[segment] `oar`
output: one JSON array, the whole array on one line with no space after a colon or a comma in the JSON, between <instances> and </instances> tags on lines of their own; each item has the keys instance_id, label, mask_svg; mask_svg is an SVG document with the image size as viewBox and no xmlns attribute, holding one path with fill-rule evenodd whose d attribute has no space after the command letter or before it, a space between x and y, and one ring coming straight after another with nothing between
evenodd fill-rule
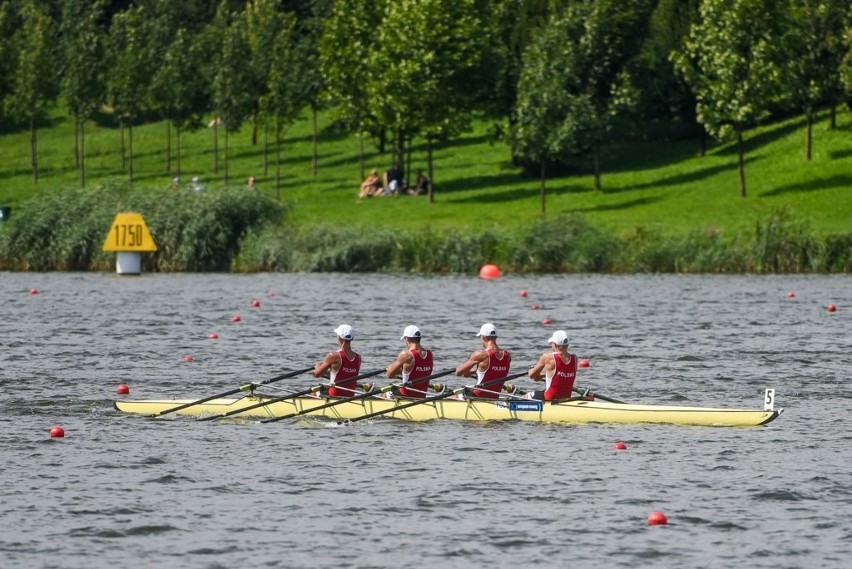
<instances>
[{"instance_id":1,"label":"oar","mask_svg":"<svg viewBox=\"0 0 852 569\"><path fill-rule=\"evenodd\" d=\"M156 417L181 410L201 404L205 403L212 400L224 397L245 391L251 390L261 385L265 385L305 373L313 369L313 367L309 367L304 369L294 371L279 375L269 379L256 383L249 383L222 393L218 394L191 402L179 405L151 415L152 417Z\"/></svg>"},{"instance_id":2,"label":"oar","mask_svg":"<svg viewBox=\"0 0 852 569\"><path fill-rule=\"evenodd\" d=\"M406 404L370 413L351 419L340 421L338 423L355 422L409 408L413 406L451 397L461 393L468 389L480 389L526 375L527 371L524 371L480 384L471 386L466 386L441 394L435 396L417 400Z\"/></svg>"},{"instance_id":3,"label":"oar","mask_svg":"<svg viewBox=\"0 0 852 569\"><path fill-rule=\"evenodd\" d=\"M298 392L292 393L286 395L265 400L239 409L235 409L218 415L200 418L199 420L204 421L219 419L242 413L251 410L289 399L298 397L319 391L323 387L334 387L334 383L328 384L320 384ZM356 378L345 380L348 381L355 381L376 375L385 370L376 370L357 376Z\"/></svg>"},{"instance_id":4,"label":"oar","mask_svg":"<svg viewBox=\"0 0 852 569\"><path fill-rule=\"evenodd\" d=\"M267 423L274 422L322 410L346 403L363 399L377 395L389 391L395 387L398 387L402 384L397 383L388 385L376 390L371 390L365 393L331 402L315 407L307 408L288 414L261 420L260 423ZM422 378L415 381L421 381L435 379L453 373L456 369L449 369L426 378ZM376 375L386 370L380 370L369 375Z\"/></svg>"},{"instance_id":5,"label":"oar","mask_svg":"<svg viewBox=\"0 0 852 569\"><path fill-rule=\"evenodd\" d=\"M626 404L625 402L617 399L607 397L599 394L595 392L592 392L595 399L599 399L608 402L619 404ZM575 387L572 390L580 394L584 397L591 391L590 388L582 389Z\"/></svg>"}]
</instances>

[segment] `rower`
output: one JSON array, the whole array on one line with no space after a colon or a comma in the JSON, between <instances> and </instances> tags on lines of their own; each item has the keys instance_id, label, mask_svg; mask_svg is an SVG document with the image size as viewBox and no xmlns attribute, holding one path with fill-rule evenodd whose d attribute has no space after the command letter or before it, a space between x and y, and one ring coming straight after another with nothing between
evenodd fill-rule
<instances>
[{"instance_id":1,"label":"rower","mask_svg":"<svg viewBox=\"0 0 852 569\"><path fill-rule=\"evenodd\" d=\"M471 377L475 372L477 379L477 385L489 383L488 389L472 389L473 396L488 399L497 399L503 387L503 382L495 381L508 375L510 370L511 358L509 352L499 347L497 343L497 329L493 323L485 323L481 327L477 336L481 338L483 349L475 351L467 360L456 368L456 375L462 377Z\"/></svg>"},{"instance_id":2,"label":"rower","mask_svg":"<svg viewBox=\"0 0 852 569\"><path fill-rule=\"evenodd\" d=\"M528 372L528 376L535 381L545 381L545 389L527 393L523 396L528 399L549 400L567 399L571 397L577 370L577 360L576 355L568 352L570 338L564 330L556 330L547 341L551 347L551 351L543 353L537 362Z\"/></svg>"},{"instance_id":3,"label":"rower","mask_svg":"<svg viewBox=\"0 0 852 569\"><path fill-rule=\"evenodd\" d=\"M422 335L420 329L414 325L408 325L403 331L401 339L406 345L406 349L402 350L394 362L387 366L387 374L389 378L395 378L401 375L402 385L395 390L395 394L403 397L416 398L425 398L429 385L429 378L433 372L433 356L432 351L426 349L421 346L421 339Z\"/></svg>"},{"instance_id":4,"label":"rower","mask_svg":"<svg viewBox=\"0 0 852 569\"><path fill-rule=\"evenodd\" d=\"M355 377L359 375L361 363L361 356L352 350L351 343L355 335L355 330L349 324L342 324L333 330L337 336L338 349L327 354L324 360L315 364L313 375L317 377L327 376L334 385L328 389L328 395L332 397L350 397L358 393Z\"/></svg>"}]
</instances>

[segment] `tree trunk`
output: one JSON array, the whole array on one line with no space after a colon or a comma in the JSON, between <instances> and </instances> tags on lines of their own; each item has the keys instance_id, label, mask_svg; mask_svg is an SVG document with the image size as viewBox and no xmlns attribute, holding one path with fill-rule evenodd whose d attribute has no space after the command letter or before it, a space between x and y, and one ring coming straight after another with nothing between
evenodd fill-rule
<instances>
[{"instance_id":1,"label":"tree trunk","mask_svg":"<svg viewBox=\"0 0 852 569\"><path fill-rule=\"evenodd\" d=\"M806 114L806 160L810 161L812 157L812 135L813 117L813 113L809 110Z\"/></svg>"},{"instance_id":2,"label":"tree trunk","mask_svg":"<svg viewBox=\"0 0 852 569\"><path fill-rule=\"evenodd\" d=\"M836 104L832 102L830 109L830 129L832 130L836 129L837 125L836 120Z\"/></svg>"},{"instance_id":3,"label":"tree trunk","mask_svg":"<svg viewBox=\"0 0 852 569\"><path fill-rule=\"evenodd\" d=\"M121 169L125 171L127 167L126 162L125 135L124 128L124 124L123 120L120 120L120 153Z\"/></svg>"},{"instance_id":4,"label":"tree trunk","mask_svg":"<svg viewBox=\"0 0 852 569\"><path fill-rule=\"evenodd\" d=\"M176 175L179 177L181 174L181 129L178 127L175 128L176 144Z\"/></svg>"},{"instance_id":5,"label":"tree trunk","mask_svg":"<svg viewBox=\"0 0 852 569\"><path fill-rule=\"evenodd\" d=\"M228 180L229 152L229 136L228 127L227 123L225 124L224 135L223 174L224 184L227 185L228 184Z\"/></svg>"},{"instance_id":6,"label":"tree trunk","mask_svg":"<svg viewBox=\"0 0 852 569\"><path fill-rule=\"evenodd\" d=\"M594 184L596 192L601 190L599 151L597 144L595 144L593 148L593 157L594 179Z\"/></svg>"},{"instance_id":7,"label":"tree trunk","mask_svg":"<svg viewBox=\"0 0 852 569\"><path fill-rule=\"evenodd\" d=\"M132 187L133 181L133 174L134 176L133 167L133 135L132 122L128 126L128 181Z\"/></svg>"},{"instance_id":8,"label":"tree trunk","mask_svg":"<svg viewBox=\"0 0 852 569\"><path fill-rule=\"evenodd\" d=\"M541 212L543 216L546 212L546 199L545 176L545 161L542 159L540 167L540 190Z\"/></svg>"},{"instance_id":9,"label":"tree trunk","mask_svg":"<svg viewBox=\"0 0 852 569\"><path fill-rule=\"evenodd\" d=\"M30 141L31 163L34 183L37 184L39 175L38 169L37 148L37 139L35 117L31 115L30 120Z\"/></svg>"},{"instance_id":10,"label":"tree trunk","mask_svg":"<svg viewBox=\"0 0 852 569\"><path fill-rule=\"evenodd\" d=\"M263 173L264 177L268 177L268 153L269 149L268 138L268 119L265 118L263 128Z\"/></svg>"},{"instance_id":11,"label":"tree trunk","mask_svg":"<svg viewBox=\"0 0 852 569\"><path fill-rule=\"evenodd\" d=\"M172 169L171 168L171 120L166 120L166 128L167 132L166 134L167 138L166 149L166 170L167 174L171 174Z\"/></svg>"},{"instance_id":12,"label":"tree trunk","mask_svg":"<svg viewBox=\"0 0 852 569\"><path fill-rule=\"evenodd\" d=\"M78 113L75 113L74 117L75 121L74 136L74 154L75 168L80 169L79 137L80 127L80 117Z\"/></svg>"},{"instance_id":13,"label":"tree trunk","mask_svg":"<svg viewBox=\"0 0 852 569\"><path fill-rule=\"evenodd\" d=\"M365 170L364 139L364 133L359 133L359 156L360 176L360 180L364 180L366 176Z\"/></svg>"},{"instance_id":14,"label":"tree trunk","mask_svg":"<svg viewBox=\"0 0 852 569\"><path fill-rule=\"evenodd\" d=\"M218 124L219 120L217 116L215 119L214 117L213 132L213 173L216 174L218 173Z\"/></svg>"},{"instance_id":15,"label":"tree trunk","mask_svg":"<svg viewBox=\"0 0 852 569\"><path fill-rule=\"evenodd\" d=\"M315 104L311 104L312 116L312 173L313 177L316 177L318 170L318 112Z\"/></svg>"},{"instance_id":16,"label":"tree trunk","mask_svg":"<svg viewBox=\"0 0 852 569\"><path fill-rule=\"evenodd\" d=\"M85 154L85 139L84 120L78 120L78 124L76 128L79 130L79 167L81 187L85 187L86 177Z\"/></svg>"},{"instance_id":17,"label":"tree trunk","mask_svg":"<svg viewBox=\"0 0 852 569\"><path fill-rule=\"evenodd\" d=\"M432 144L432 140L431 135L427 137L427 158L428 180L428 188L429 204L434 203L434 179L433 175Z\"/></svg>"},{"instance_id":18,"label":"tree trunk","mask_svg":"<svg viewBox=\"0 0 852 569\"><path fill-rule=\"evenodd\" d=\"M744 167L744 152L742 130L742 126L739 124L736 125L737 138L738 158L740 189L741 197L747 197L745 172Z\"/></svg>"},{"instance_id":19,"label":"tree trunk","mask_svg":"<svg viewBox=\"0 0 852 569\"><path fill-rule=\"evenodd\" d=\"M276 123L276 133L275 137L276 155L276 199L280 202L281 186L281 180L280 169L281 157L280 159L281 151L281 147L280 138L281 129L280 124Z\"/></svg>"}]
</instances>

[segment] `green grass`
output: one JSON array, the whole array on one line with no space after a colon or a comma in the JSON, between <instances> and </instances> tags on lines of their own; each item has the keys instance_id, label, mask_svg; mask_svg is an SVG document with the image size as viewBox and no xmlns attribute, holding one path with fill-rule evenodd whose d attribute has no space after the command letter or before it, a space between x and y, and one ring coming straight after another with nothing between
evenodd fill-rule
<instances>
[{"instance_id":1,"label":"green grass","mask_svg":"<svg viewBox=\"0 0 852 569\"><path fill-rule=\"evenodd\" d=\"M726 234L750 230L772 212L782 208L809 225L818 236L851 232L852 224L852 114L845 109L838 114L838 128L830 130L825 113L814 127L814 156L809 163L804 156L804 120L796 118L754 129L746 134L748 197L739 197L736 148L731 142L712 145L705 156L698 156L698 141L628 143L607 147L603 157L603 191L596 191L589 172L547 179L547 218L566 213L578 213L595 226L620 237L648 231L661 235L684 236L696 230ZM281 200L289 206L289 222L300 227L351 226L366 232L374 228L412 230L426 227L439 232L451 228L474 232L490 229L512 232L523 231L541 220L538 178L524 178L519 168L511 164L509 148L502 142L490 140L488 123L478 123L472 133L434 148L435 203L429 205L424 197L378 198L357 202L360 179L357 138L336 131L326 117L320 117L319 167L315 178L311 172L310 122L305 118L286 132L283 157ZM42 192L60 192L80 185L73 159L73 122L59 113L38 130L40 181L34 185L29 165L28 130L0 133L0 205L16 206ZM166 170L164 122L134 127L134 191L167 187L175 173ZM105 120L86 124L87 185L127 180L121 166L119 130ZM249 175L257 176L259 189L267 196L276 196L274 156L270 154L268 172L263 171L262 134L257 145L252 146L249 127L230 135L229 185L242 186ZM198 175L209 188L223 185L223 130L219 131L219 173L213 173L212 129L182 134L182 180ZM387 168L390 158L367 142L365 168ZM411 168L426 167L425 143L415 140Z\"/></svg>"}]
</instances>

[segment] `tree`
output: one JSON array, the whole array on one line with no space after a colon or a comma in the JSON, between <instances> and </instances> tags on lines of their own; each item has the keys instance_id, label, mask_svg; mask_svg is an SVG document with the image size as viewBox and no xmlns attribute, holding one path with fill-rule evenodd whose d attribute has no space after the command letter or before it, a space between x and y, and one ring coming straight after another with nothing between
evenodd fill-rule
<instances>
[{"instance_id":1,"label":"tree","mask_svg":"<svg viewBox=\"0 0 852 569\"><path fill-rule=\"evenodd\" d=\"M114 15L110 36L110 51L113 59L107 83L108 100L112 107L113 113L122 129L122 165L124 162L123 128L128 127L128 181L133 182L133 124L138 116L149 103L150 79L154 71L147 41L148 34L147 21L147 14L143 7L138 6Z\"/></svg>"},{"instance_id":2,"label":"tree","mask_svg":"<svg viewBox=\"0 0 852 569\"><path fill-rule=\"evenodd\" d=\"M39 172L38 168L37 131L36 121L45 111L47 106L53 102L57 92L56 86L55 51L55 30L52 19L39 6L34 0L22 0L20 7L21 26L15 33L13 39L17 56L17 62L7 103L8 113L28 118L30 131L30 156L34 182L38 182Z\"/></svg>"},{"instance_id":3,"label":"tree","mask_svg":"<svg viewBox=\"0 0 852 569\"><path fill-rule=\"evenodd\" d=\"M62 73L60 84L62 96L75 120L75 142L74 149L75 163L79 170L81 187L86 183L84 122L104 100L104 89L103 48L106 34L101 22L104 11L104 1L78 0L63 0L60 30L60 42Z\"/></svg>"},{"instance_id":4,"label":"tree","mask_svg":"<svg viewBox=\"0 0 852 569\"><path fill-rule=\"evenodd\" d=\"M842 96L840 69L844 52L843 39L844 17L849 8L848 0L792 0L785 22L785 37L782 45L787 55L782 59L786 76L786 83L791 92L794 103L803 111L806 117L805 150L806 159L810 161L812 154L812 136L814 117L820 105L828 102L833 110Z\"/></svg>"},{"instance_id":5,"label":"tree","mask_svg":"<svg viewBox=\"0 0 852 569\"><path fill-rule=\"evenodd\" d=\"M599 149L605 143L616 119L637 97L629 73L629 66L643 38L650 12L650 3L645 0L601 0L596 2L584 1L569 5L563 14L553 16L549 24L532 43L525 54L519 87L512 136L513 153L517 158L538 163L541 177L542 212L545 208L544 176L546 162L564 162L569 154L591 154L595 179L595 189L601 189Z\"/></svg>"},{"instance_id":6,"label":"tree","mask_svg":"<svg viewBox=\"0 0 852 569\"><path fill-rule=\"evenodd\" d=\"M230 11L227 0L222 0L217 11L217 15L210 29L209 39L216 42L218 47L213 56L212 102L217 115L216 122L220 120L225 130L224 153L224 183L228 183L228 134L238 130L252 111L252 76L250 66L246 64L251 59L251 49L245 31L245 13Z\"/></svg>"},{"instance_id":7,"label":"tree","mask_svg":"<svg viewBox=\"0 0 852 569\"><path fill-rule=\"evenodd\" d=\"M429 203L434 200L434 181L431 146L433 140L450 138L469 128L480 87L476 80L483 55L482 26L474 0L398 0L388 4L384 17L376 33L378 39L369 55L369 66L382 81L368 81L366 91L371 115L395 135L395 164L402 166L405 141L416 135L426 136L428 146Z\"/></svg>"},{"instance_id":8,"label":"tree","mask_svg":"<svg viewBox=\"0 0 852 569\"><path fill-rule=\"evenodd\" d=\"M768 113L769 106L780 94L781 67L779 63L781 39L779 27L785 16L782 3L774 0L704 0L700 7L700 19L691 29L682 51L673 55L676 65L696 94L698 119L713 136L724 137L733 130L737 139L738 166L741 197L747 196L744 162L743 133L748 126Z\"/></svg>"}]
</instances>

